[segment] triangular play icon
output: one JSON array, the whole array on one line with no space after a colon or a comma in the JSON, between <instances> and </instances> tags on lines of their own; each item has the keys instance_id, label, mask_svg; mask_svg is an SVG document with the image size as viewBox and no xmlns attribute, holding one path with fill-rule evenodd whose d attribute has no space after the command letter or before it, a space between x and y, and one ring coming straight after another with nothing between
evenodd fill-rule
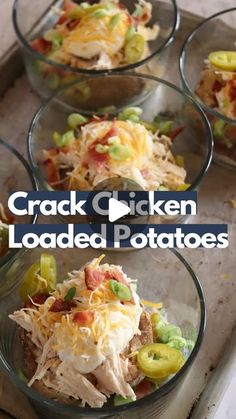
<instances>
[{"instance_id":1,"label":"triangular play icon","mask_svg":"<svg viewBox=\"0 0 236 419\"><path fill-rule=\"evenodd\" d=\"M110 222L114 222L119 219L123 217L131 212L131 209L125 204L113 198L110 198L109 201L109 220Z\"/></svg>"}]
</instances>

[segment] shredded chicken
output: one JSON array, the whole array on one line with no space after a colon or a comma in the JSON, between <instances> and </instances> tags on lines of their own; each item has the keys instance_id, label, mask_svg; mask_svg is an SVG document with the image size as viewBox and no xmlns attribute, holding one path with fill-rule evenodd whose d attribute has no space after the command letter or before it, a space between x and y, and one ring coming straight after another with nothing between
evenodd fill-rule
<instances>
[{"instance_id":1,"label":"shredded chicken","mask_svg":"<svg viewBox=\"0 0 236 419\"><path fill-rule=\"evenodd\" d=\"M60 363L54 375L50 371L46 373L42 380L45 385L49 388L51 388L69 397L72 397L77 400L81 400L83 406L87 403L92 407L102 407L107 400L106 396L99 391L86 377L78 372L71 363L69 363L64 361Z\"/></svg>"},{"instance_id":2,"label":"shredded chicken","mask_svg":"<svg viewBox=\"0 0 236 419\"><path fill-rule=\"evenodd\" d=\"M98 382L98 387L100 387L102 391L108 392L120 395L124 397L130 397L134 400L136 400L136 396L131 386L126 382L125 377L127 373L127 367L121 359L118 353L110 357L101 365L96 369L93 373L96 378Z\"/></svg>"}]
</instances>

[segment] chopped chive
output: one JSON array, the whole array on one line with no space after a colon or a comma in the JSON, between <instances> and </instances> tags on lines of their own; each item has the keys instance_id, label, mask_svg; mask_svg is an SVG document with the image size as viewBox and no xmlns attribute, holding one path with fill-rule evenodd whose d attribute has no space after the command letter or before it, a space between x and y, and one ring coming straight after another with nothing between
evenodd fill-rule
<instances>
[{"instance_id":1,"label":"chopped chive","mask_svg":"<svg viewBox=\"0 0 236 419\"><path fill-rule=\"evenodd\" d=\"M68 131L64 134L62 136L62 141L63 145L67 145L70 141L74 140L75 138L74 130L70 130Z\"/></svg>"},{"instance_id":2,"label":"chopped chive","mask_svg":"<svg viewBox=\"0 0 236 419\"><path fill-rule=\"evenodd\" d=\"M122 161L127 159L130 158L130 150L127 146L118 144L115 144L109 148L109 153L111 158L118 161Z\"/></svg>"},{"instance_id":3,"label":"chopped chive","mask_svg":"<svg viewBox=\"0 0 236 419\"><path fill-rule=\"evenodd\" d=\"M110 29L114 29L119 23L121 19L121 13L119 13L113 16L112 17L110 20L109 25L108 25Z\"/></svg>"},{"instance_id":4,"label":"chopped chive","mask_svg":"<svg viewBox=\"0 0 236 419\"><path fill-rule=\"evenodd\" d=\"M17 374L19 378L23 381L27 383L28 381L28 380L25 374L22 370L22 369L19 368L17 371Z\"/></svg>"},{"instance_id":5,"label":"chopped chive","mask_svg":"<svg viewBox=\"0 0 236 419\"><path fill-rule=\"evenodd\" d=\"M74 296L75 298L76 292L76 287L73 287L69 289L64 298L64 301L69 301L73 300Z\"/></svg>"},{"instance_id":6,"label":"chopped chive","mask_svg":"<svg viewBox=\"0 0 236 419\"><path fill-rule=\"evenodd\" d=\"M109 283L110 288L114 295L120 299L122 301L130 301L131 299L131 292L129 288L125 285L115 280L110 280Z\"/></svg>"},{"instance_id":7,"label":"chopped chive","mask_svg":"<svg viewBox=\"0 0 236 419\"><path fill-rule=\"evenodd\" d=\"M220 119L216 121L213 126L213 132L214 136L219 137L223 137L224 135L225 125L226 125L224 121Z\"/></svg>"},{"instance_id":8,"label":"chopped chive","mask_svg":"<svg viewBox=\"0 0 236 419\"><path fill-rule=\"evenodd\" d=\"M170 190L162 185L158 188L158 191L168 191Z\"/></svg>"},{"instance_id":9,"label":"chopped chive","mask_svg":"<svg viewBox=\"0 0 236 419\"><path fill-rule=\"evenodd\" d=\"M78 113L72 113L74 114L70 114L68 118L68 126L69 124L70 128L75 129L79 126L88 122L88 118L87 118L82 115Z\"/></svg>"},{"instance_id":10,"label":"chopped chive","mask_svg":"<svg viewBox=\"0 0 236 419\"><path fill-rule=\"evenodd\" d=\"M142 15L143 11L143 9L141 5L139 4L137 4L135 8L135 10L133 14L134 17L138 17Z\"/></svg>"},{"instance_id":11,"label":"chopped chive","mask_svg":"<svg viewBox=\"0 0 236 419\"><path fill-rule=\"evenodd\" d=\"M176 336L172 337L168 342L167 345L171 347L179 350L183 349L187 345L187 341L183 338L180 336Z\"/></svg>"},{"instance_id":12,"label":"chopped chive","mask_svg":"<svg viewBox=\"0 0 236 419\"><path fill-rule=\"evenodd\" d=\"M115 406L120 406L125 404L130 403L133 401L131 397L127 397L125 398L120 395L115 395L113 399L114 405Z\"/></svg>"},{"instance_id":13,"label":"chopped chive","mask_svg":"<svg viewBox=\"0 0 236 419\"><path fill-rule=\"evenodd\" d=\"M62 145L62 137L58 132L54 132L52 137L54 142L55 143L57 147L61 147Z\"/></svg>"},{"instance_id":14,"label":"chopped chive","mask_svg":"<svg viewBox=\"0 0 236 419\"><path fill-rule=\"evenodd\" d=\"M176 162L179 167L184 167L184 156L180 155L176 155L175 158Z\"/></svg>"},{"instance_id":15,"label":"chopped chive","mask_svg":"<svg viewBox=\"0 0 236 419\"><path fill-rule=\"evenodd\" d=\"M127 41L131 38L133 37L133 36L136 32L135 27L132 25L131 25L128 30L126 34L126 36L125 40Z\"/></svg>"},{"instance_id":16,"label":"chopped chive","mask_svg":"<svg viewBox=\"0 0 236 419\"><path fill-rule=\"evenodd\" d=\"M172 121L164 121L166 122L161 122L159 127L160 133L160 134L167 135L171 130L173 126L174 122Z\"/></svg>"},{"instance_id":17,"label":"chopped chive","mask_svg":"<svg viewBox=\"0 0 236 419\"><path fill-rule=\"evenodd\" d=\"M181 337L182 337L182 333L180 328L177 326L170 324L165 325L161 325L161 327L160 328L158 323L157 325L158 335L162 342L166 343L170 341L172 338Z\"/></svg>"},{"instance_id":18,"label":"chopped chive","mask_svg":"<svg viewBox=\"0 0 236 419\"><path fill-rule=\"evenodd\" d=\"M122 110L118 115L118 119L123 121L130 120L133 122L139 122L140 118L139 118L143 112L143 111L141 108L137 107L129 107Z\"/></svg>"},{"instance_id":19,"label":"chopped chive","mask_svg":"<svg viewBox=\"0 0 236 419\"><path fill-rule=\"evenodd\" d=\"M102 154L104 154L108 152L109 148L108 146L100 144L97 144L95 149L97 153Z\"/></svg>"},{"instance_id":20,"label":"chopped chive","mask_svg":"<svg viewBox=\"0 0 236 419\"><path fill-rule=\"evenodd\" d=\"M106 9L100 9L96 10L89 15L93 17L97 19L98 19L106 17L108 13Z\"/></svg>"},{"instance_id":21,"label":"chopped chive","mask_svg":"<svg viewBox=\"0 0 236 419\"><path fill-rule=\"evenodd\" d=\"M120 138L117 136L113 136L108 139L108 144L111 145L115 145L120 144Z\"/></svg>"}]
</instances>

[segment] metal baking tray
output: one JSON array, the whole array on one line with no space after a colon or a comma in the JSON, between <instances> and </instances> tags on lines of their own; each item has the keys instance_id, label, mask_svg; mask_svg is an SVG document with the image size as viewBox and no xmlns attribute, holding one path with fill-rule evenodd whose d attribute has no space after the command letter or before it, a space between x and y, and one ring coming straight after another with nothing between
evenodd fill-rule
<instances>
[{"instance_id":1,"label":"metal baking tray","mask_svg":"<svg viewBox=\"0 0 236 419\"><path fill-rule=\"evenodd\" d=\"M178 400L174 399L162 419L185 419L190 418L195 419L214 418L219 404L220 396L226 391L232 372L235 345L229 346L228 352L224 355L230 339L235 339L232 334L235 323L235 309L236 293L235 270L236 228L236 210L230 207L228 201L236 198L236 173L212 164L210 169L201 186L199 193L199 212L197 216L190 218L189 223L225 223L229 224L230 244L228 249L220 250L216 249L206 250L187 250L181 251L182 255L189 261L202 283L207 303L207 326L203 343L199 354L179 391ZM0 98L0 137L7 140L26 156L26 140L27 130L34 113L40 105L40 99L32 90L23 71L22 59L16 46L0 63L1 70L0 75L7 72L7 76L1 79L1 93L5 91ZM25 397L9 383L7 379L0 372L0 419L5 417L3 410L18 419L35 419L36 417ZM181 45L187 35L201 19L200 17L181 10L181 25L170 51L167 79L180 86L180 80L178 70L178 58ZM222 357L228 358L228 363L218 364ZM213 378L209 380L214 370ZM225 379L221 379L222 373ZM225 417L221 415L221 419Z\"/></svg>"}]
</instances>

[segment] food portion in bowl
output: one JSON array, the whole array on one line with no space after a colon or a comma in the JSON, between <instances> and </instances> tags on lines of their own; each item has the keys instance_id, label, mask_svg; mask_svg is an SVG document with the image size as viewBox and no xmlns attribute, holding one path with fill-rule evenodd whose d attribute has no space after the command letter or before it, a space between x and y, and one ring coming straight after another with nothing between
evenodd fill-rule
<instances>
[{"instance_id":1,"label":"food portion in bowl","mask_svg":"<svg viewBox=\"0 0 236 419\"><path fill-rule=\"evenodd\" d=\"M82 406L101 407L108 402L116 406L134 401L149 394L168 380L181 369L194 346L194 342L184 339L180 328L168 322L167 316L160 303L153 303L141 299L137 292L137 280L128 277L120 266L106 263L101 264L104 255L94 259L78 270L72 271L62 283L57 283L56 261L52 255L42 254L39 262L34 263L26 273L20 288L20 294L24 302L22 307L8 317L19 325L26 367L24 371L20 371L20 376L41 393L52 399L67 403L77 403Z\"/></svg>"},{"instance_id":2,"label":"food portion in bowl","mask_svg":"<svg viewBox=\"0 0 236 419\"><path fill-rule=\"evenodd\" d=\"M78 4L70 0L65 0L62 9L57 9L53 6L53 11L58 13L58 19L53 28L49 29L44 33L42 38L35 39L31 43L31 47L51 61L78 69L103 70L116 68L135 63L145 58L150 55L148 42L154 40L158 37L159 29L159 25L147 26L152 17L152 4L144 0L138 0L135 4L134 12L132 13L120 2L116 0L101 0L95 3L83 2ZM39 62L39 70L47 77L49 72L54 74L54 82L56 85L56 78L60 76L60 69L53 68L45 63Z\"/></svg>"},{"instance_id":3,"label":"food portion in bowl","mask_svg":"<svg viewBox=\"0 0 236 419\"><path fill-rule=\"evenodd\" d=\"M91 190L101 182L110 178L121 177L133 180L145 190L186 190L190 185L185 183L186 175L183 156L174 156L171 150L174 139L185 128L177 125L167 118L158 116L150 123L141 119L142 109L137 107L123 109L116 117L98 116L88 117L77 113L69 115L68 120L69 129L66 133L53 132L53 138L55 146L41 151L38 160L44 172L49 187L61 190Z\"/></svg>"},{"instance_id":4,"label":"food portion in bowl","mask_svg":"<svg viewBox=\"0 0 236 419\"><path fill-rule=\"evenodd\" d=\"M4 256L8 251L9 247L8 246L8 236L9 224L13 222L13 217L9 214L7 209L4 206L0 200L0 258Z\"/></svg>"},{"instance_id":5,"label":"food portion in bowl","mask_svg":"<svg viewBox=\"0 0 236 419\"><path fill-rule=\"evenodd\" d=\"M210 114L208 115L212 125L215 142L216 152L224 155L230 158L236 163L236 51L215 51L209 54L208 58L205 62L200 81L195 92L205 105L220 113L230 119L235 120L235 125L229 123L222 119L215 117Z\"/></svg>"}]
</instances>

